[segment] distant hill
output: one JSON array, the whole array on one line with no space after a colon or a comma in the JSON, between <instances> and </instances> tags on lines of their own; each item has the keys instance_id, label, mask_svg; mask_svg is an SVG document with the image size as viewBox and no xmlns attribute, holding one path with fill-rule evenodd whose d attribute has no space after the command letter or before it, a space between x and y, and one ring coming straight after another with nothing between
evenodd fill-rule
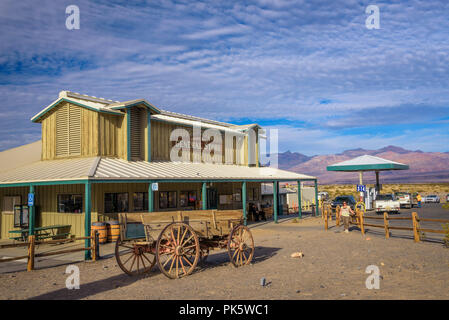
<instances>
[{"instance_id":1,"label":"distant hill","mask_svg":"<svg viewBox=\"0 0 449 320\"><path fill-rule=\"evenodd\" d=\"M358 173L336 172L331 172L326 170L326 166L367 154L406 164L411 168L408 170L380 172L381 183L411 183L434 182L449 182L449 152L424 152L420 150L414 151L391 145L377 150L367 150L361 148L343 151L342 153L330 155L322 155L310 157L294 152L287 151L278 155L279 168L318 177L320 184L347 183L358 183ZM372 184L375 180L375 173L364 173L364 181Z\"/></svg>"}]
</instances>

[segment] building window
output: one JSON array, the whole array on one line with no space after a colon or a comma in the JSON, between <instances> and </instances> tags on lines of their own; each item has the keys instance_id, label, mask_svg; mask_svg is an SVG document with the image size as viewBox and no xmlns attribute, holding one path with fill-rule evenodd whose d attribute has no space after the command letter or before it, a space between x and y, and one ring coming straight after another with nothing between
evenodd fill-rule
<instances>
[{"instance_id":1,"label":"building window","mask_svg":"<svg viewBox=\"0 0 449 320\"><path fill-rule=\"evenodd\" d=\"M259 189L257 188L252 188L249 193L248 195L249 201L258 201L259 199Z\"/></svg>"},{"instance_id":2,"label":"building window","mask_svg":"<svg viewBox=\"0 0 449 320\"><path fill-rule=\"evenodd\" d=\"M137 192L133 194L134 211L148 211L148 193L146 192Z\"/></svg>"},{"instance_id":3,"label":"building window","mask_svg":"<svg viewBox=\"0 0 449 320\"><path fill-rule=\"evenodd\" d=\"M176 195L177 195L176 191L168 191L163 192L159 192L159 207L160 209L173 208L177 208L177 199Z\"/></svg>"},{"instance_id":4,"label":"building window","mask_svg":"<svg viewBox=\"0 0 449 320\"><path fill-rule=\"evenodd\" d=\"M193 206L194 208L197 199L195 191L181 191L180 194L180 207L188 207Z\"/></svg>"},{"instance_id":5,"label":"building window","mask_svg":"<svg viewBox=\"0 0 449 320\"><path fill-rule=\"evenodd\" d=\"M21 203L21 196L4 196L3 199L3 205L2 212L7 213L13 213L14 211L14 206L16 205L20 205Z\"/></svg>"},{"instance_id":6,"label":"building window","mask_svg":"<svg viewBox=\"0 0 449 320\"><path fill-rule=\"evenodd\" d=\"M111 213L128 212L128 193L105 193L104 200L104 212L107 213Z\"/></svg>"},{"instance_id":7,"label":"building window","mask_svg":"<svg viewBox=\"0 0 449 320\"><path fill-rule=\"evenodd\" d=\"M83 208L83 198L81 194L62 194L58 195L58 212L61 213L82 213L83 211L82 206Z\"/></svg>"}]
</instances>

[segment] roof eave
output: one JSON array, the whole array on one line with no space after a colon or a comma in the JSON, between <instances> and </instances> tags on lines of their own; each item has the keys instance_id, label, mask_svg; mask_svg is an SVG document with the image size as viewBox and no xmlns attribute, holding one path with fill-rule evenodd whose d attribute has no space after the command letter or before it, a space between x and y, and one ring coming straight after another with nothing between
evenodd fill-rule
<instances>
[{"instance_id":1,"label":"roof eave","mask_svg":"<svg viewBox=\"0 0 449 320\"><path fill-rule=\"evenodd\" d=\"M60 98L37 114L33 117L32 116L31 121L34 123L38 123L42 117L55 107L62 102L67 102L87 109L98 112L111 114L116 115L121 115L121 113L115 111L111 111L103 109L96 109L92 107L86 105L66 98Z\"/></svg>"}]
</instances>

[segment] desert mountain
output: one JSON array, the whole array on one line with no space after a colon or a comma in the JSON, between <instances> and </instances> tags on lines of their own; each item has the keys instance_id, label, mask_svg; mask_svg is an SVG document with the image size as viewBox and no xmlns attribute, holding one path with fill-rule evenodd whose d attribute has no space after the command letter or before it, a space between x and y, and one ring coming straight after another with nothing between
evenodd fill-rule
<instances>
[{"instance_id":1,"label":"desert mountain","mask_svg":"<svg viewBox=\"0 0 449 320\"><path fill-rule=\"evenodd\" d=\"M280 153L278 158L279 168L309 175L317 176L320 184L347 183L358 183L358 173L336 172L331 172L326 170L327 166L356 157L367 154L406 164L411 168L407 170L380 172L381 183L400 183L443 182L449 182L449 152L425 152L418 150L414 151L395 146L388 146L377 150L367 150L359 148L345 151L341 153L332 155L321 155L310 157L294 152L290 152ZM372 184L375 180L375 173L364 173L364 182Z\"/></svg>"}]
</instances>

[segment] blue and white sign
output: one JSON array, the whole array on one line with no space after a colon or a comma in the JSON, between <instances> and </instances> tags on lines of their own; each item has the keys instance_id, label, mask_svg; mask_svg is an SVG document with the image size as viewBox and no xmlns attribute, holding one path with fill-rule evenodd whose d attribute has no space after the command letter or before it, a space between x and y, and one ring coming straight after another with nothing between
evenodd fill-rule
<instances>
[{"instance_id":1,"label":"blue and white sign","mask_svg":"<svg viewBox=\"0 0 449 320\"><path fill-rule=\"evenodd\" d=\"M357 185L357 191L360 192L366 192L366 185Z\"/></svg>"},{"instance_id":2,"label":"blue and white sign","mask_svg":"<svg viewBox=\"0 0 449 320\"><path fill-rule=\"evenodd\" d=\"M158 183L152 183L151 187L152 191L158 191Z\"/></svg>"},{"instance_id":3,"label":"blue and white sign","mask_svg":"<svg viewBox=\"0 0 449 320\"><path fill-rule=\"evenodd\" d=\"M28 196L28 206L34 206L34 202L35 198L34 195L35 197L34 193L29 193Z\"/></svg>"}]
</instances>

